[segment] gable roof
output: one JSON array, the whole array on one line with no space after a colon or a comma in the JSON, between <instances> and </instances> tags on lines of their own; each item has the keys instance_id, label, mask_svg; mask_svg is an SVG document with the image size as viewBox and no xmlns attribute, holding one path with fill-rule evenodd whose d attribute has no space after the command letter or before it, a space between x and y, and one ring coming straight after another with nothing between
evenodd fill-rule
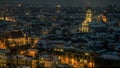
<instances>
[{"instance_id":1,"label":"gable roof","mask_svg":"<svg viewBox=\"0 0 120 68\"><path fill-rule=\"evenodd\" d=\"M12 38L12 39L19 38L23 38L24 36L23 32L19 30L13 30L15 31L11 31L7 33L6 32L4 37L7 39Z\"/></svg>"}]
</instances>

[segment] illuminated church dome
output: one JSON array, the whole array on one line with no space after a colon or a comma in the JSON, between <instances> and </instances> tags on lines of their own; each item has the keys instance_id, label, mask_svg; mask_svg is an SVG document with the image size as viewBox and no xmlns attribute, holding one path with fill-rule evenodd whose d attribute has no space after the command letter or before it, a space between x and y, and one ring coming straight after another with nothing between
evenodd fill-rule
<instances>
[{"instance_id":1,"label":"illuminated church dome","mask_svg":"<svg viewBox=\"0 0 120 68\"><path fill-rule=\"evenodd\" d=\"M106 15L105 17L103 14L99 14L101 15L98 15L98 20L103 22L106 23L107 21Z\"/></svg>"}]
</instances>

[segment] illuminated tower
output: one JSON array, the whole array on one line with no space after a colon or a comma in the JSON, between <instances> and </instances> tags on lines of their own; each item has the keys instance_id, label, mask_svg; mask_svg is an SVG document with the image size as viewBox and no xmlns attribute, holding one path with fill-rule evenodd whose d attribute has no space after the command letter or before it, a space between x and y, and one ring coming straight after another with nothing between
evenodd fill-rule
<instances>
[{"instance_id":1,"label":"illuminated tower","mask_svg":"<svg viewBox=\"0 0 120 68\"><path fill-rule=\"evenodd\" d=\"M88 23L92 21L92 11L89 9L88 8L86 15L86 19L84 20Z\"/></svg>"},{"instance_id":2,"label":"illuminated tower","mask_svg":"<svg viewBox=\"0 0 120 68\"><path fill-rule=\"evenodd\" d=\"M81 32L89 32L89 22L93 21L92 20L92 12L89 8L89 10L87 10L85 21L82 23Z\"/></svg>"},{"instance_id":3,"label":"illuminated tower","mask_svg":"<svg viewBox=\"0 0 120 68\"><path fill-rule=\"evenodd\" d=\"M6 20L6 15L5 11L2 11L0 17L1 15L0 20Z\"/></svg>"},{"instance_id":4,"label":"illuminated tower","mask_svg":"<svg viewBox=\"0 0 120 68\"><path fill-rule=\"evenodd\" d=\"M57 5L56 10L57 8L56 13L61 13L61 5Z\"/></svg>"},{"instance_id":5,"label":"illuminated tower","mask_svg":"<svg viewBox=\"0 0 120 68\"><path fill-rule=\"evenodd\" d=\"M5 22L6 18L6 13L4 13L3 15L3 19Z\"/></svg>"},{"instance_id":6,"label":"illuminated tower","mask_svg":"<svg viewBox=\"0 0 120 68\"><path fill-rule=\"evenodd\" d=\"M81 31L84 32L89 32L89 27L87 22L85 20L82 24L82 26Z\"/></svg>"}]
</instances>

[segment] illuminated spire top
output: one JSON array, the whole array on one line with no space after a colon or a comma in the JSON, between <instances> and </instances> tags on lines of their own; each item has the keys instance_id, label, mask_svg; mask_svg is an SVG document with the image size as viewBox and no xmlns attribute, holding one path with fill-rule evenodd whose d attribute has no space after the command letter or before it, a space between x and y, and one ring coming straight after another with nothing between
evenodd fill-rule
<instances>
[{"instance_id":1,"label":"illuminated spire top","mask_svg":"<svg viewBox=\"0 0 120 68\"><path fill-rule=\"evenodd\" d=\"M19 7L21 7L23 5L19 3L18 6Z\"/></svg>"},{"instance_id":2,"label":"illuminated spire top","mask_svg":"<svg viewBox=\"0 0 120 68\"><path fill-rule=\"evenodd\" d=\"M92 12L89 8L87 11L87 13L91 13Z\"/></svg>"},{"instance_id":3,"label":"illuminated spire top","mask_svg":"<svg viewBox=\"0 0 120 68\"><path fill-rule=\"evenodd\" d=\"M88 23L92 21L92 11L89 9L88 8L86 15L86 19L84 20Z\"/></svg>"}]
</instances>

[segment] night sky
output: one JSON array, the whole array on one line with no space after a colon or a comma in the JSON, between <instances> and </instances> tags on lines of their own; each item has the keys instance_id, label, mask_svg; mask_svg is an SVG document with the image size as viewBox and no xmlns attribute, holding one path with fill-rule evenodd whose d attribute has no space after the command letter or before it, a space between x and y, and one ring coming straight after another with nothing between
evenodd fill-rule
<instances>
[{"instance_id":1,"label":"night sky","mask_svg":"<svg viewBox=\"0 0 120 68\"><path fill-rule=\"evenodd\" d=\"M95 6L93 7L97 6L104 7L102 6L113 5L118 5L119 7L120 3L120 0L0 0L0 6L9 5L15 5L19 3L21 3L26 6L27 5L45 5L54 6L58 4L66 6Z\"/></svg>"}]
</instances>

